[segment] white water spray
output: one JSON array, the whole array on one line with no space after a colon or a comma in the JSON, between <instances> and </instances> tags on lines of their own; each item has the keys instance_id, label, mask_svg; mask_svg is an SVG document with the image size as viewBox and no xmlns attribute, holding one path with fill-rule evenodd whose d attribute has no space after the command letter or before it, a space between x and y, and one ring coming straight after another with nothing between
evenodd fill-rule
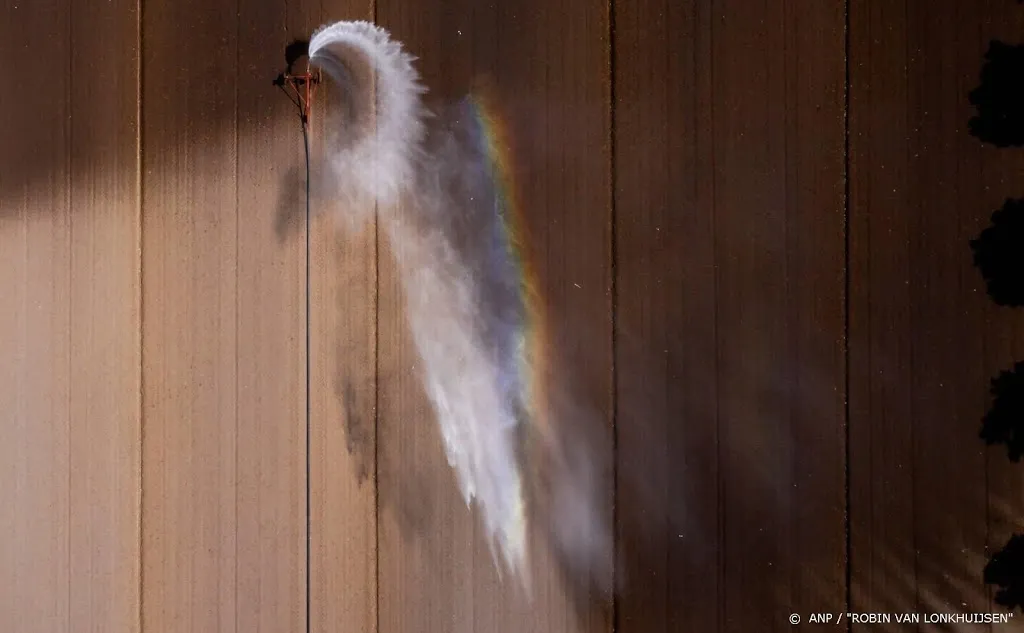
<instances>
[{"instance_id":1,"label":"white water spray","mask_svg":"<svg viewBox=\"0 0 1024 633\"><path fill-rule=\"evenodd\" d=\"M367 22L340 22L319 29L310 40L309 58L341 87L344 124L328 129L328 176L321 181L322 192L337 201L345 221L359 225L377 204L381 229L387 234L404 289L407 318L420 359L421 378L436 415L447 455L467 504L478 504L492 552L528 589L526 483L531 483L531 521L539 521L561 560L591 581L607 587L610 575L610 534L598 509L596 471L583 437L570 431L534 435L537 455L529 472L522 472L520 428L525 410L522 360L526 314L517 267L497 225L499 200L489 160L468 121L474 119L468 102L457 104L449 112L431 113L422 102L425 91L410 55L382 29Z\"/></svg>"},{"instance_id":2,"label":"white water spray","mask_svg":"<svg viewBox=\"0 0 1024 633\"><path fill-rule=\"evenodd\" d=\"M483 255L479 248L465 248L488 241L479 233L480 223L470 222L468 203L484 203L490 197L486 174L449 169L453 164L466 162L453 154L466 150L451 136L428 138L425 122L431 116L422 102L423 89L411 57L379 27L365 22L340 22L321 29L311 37L309 59L342 86L348 112L347 124L330 141L331 192L339 196L344 210L363 213L377 203L381 226L388 234L404 287L408 320L423 367L422 378L439 423L449 463L454 468L466 503L479 503L493 553L496 543L507 568L524 579L526 567L525 511L520 474L514 449L518 390L510 382L516 368L506 366L515 357L490 334L502 330L506 340L515 339L521 314L508 291L494 306L493 287L515 288L514 269L486 290L475 276L471 252Z\"/></svg>"}]
</instances>

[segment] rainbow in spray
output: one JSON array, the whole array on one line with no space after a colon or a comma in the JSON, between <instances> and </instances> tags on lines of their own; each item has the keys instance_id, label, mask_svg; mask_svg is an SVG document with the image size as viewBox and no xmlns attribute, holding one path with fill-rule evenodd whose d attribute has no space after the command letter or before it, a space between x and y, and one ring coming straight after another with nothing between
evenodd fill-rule
<instances>
[{"instance_id":1,"label":"rainbow in spray","mask_svg":"<svg viewBox=\"0 0 1024 633\"><path fill-rule=\"evenodd\" d=\"M491 267L488 276L492 283L501 280L511 282L517 316L505 332L492 330L490 337L508 342L496 344L499 357L496 363L507 375L505 381L511 385L508 396L520 432L513 434L521 483L530 476L528 452L520 442L536 432L543 432L547 378L547 314L532 253L529 226L519 194L511 132L490 84L480 80L467 98L460 112L469 116L463 120L474 145L467 154L483 162L481 166L490 195L484 197L490 204L481 205L471 212L486 214L481 223L490 234L486 239L491 251L486 259ZM513 517L520 524L507 526L506 533L519 535L525 543L529 513L523 485L507 487L504 493L514 497L506 501L521 508ZM529 582L525 570L520 569L520 576L528 588Z\"/></svg>"},{"instance_id":2,"label":"rainbow in spray","mask_svg":"<svg viewBox=\"0 0 1024 633\"><path fill-rule=\"evenodd\" d=\"M547 311L540 285L540 279L530 247L532 242L528 222L521 200L517 181L511 131L494 95L495 91L487 82L479 81L467 100L480 145L480 154L485 157L494 188L495 200L495 225L503 253L513 264L518 278L519 299L523 310L517 349L517 362L523 404L528 424L540 429L546 427L545 405L550 367L548 353L550 346Z\"/></svg>"},{"instance_id":3,"label":"rainbow in spray","mask_svg":"<svg viewBox=\"0 0 1024 633\"><path fill-rule=\"evenodd\" d=\"M531 534L543 534L557 559L588 578L597 588L608 589L611 579L611 538L600 511L600 498L604 491L597 473L592 439L580 430L579 423L595 423L573 402L570 384L563 382L564 376L557 376L550 317L532 251L534 245L516 177L513 138L489 84L480 82L468 98L469 118L478 147L472 154L484 161L493 204L492 228L497 234L492 243L503 266L490 275L491 279L515 278L520 317L516 323L517 344L509 346L512 358L501 359L500 366L514 369L519 415L518 466L525 489L507 488L507 494L520 494L529 509L521 517L531 522ZM575 424L566 424L567 416L574 416ZM512 531L526 531L525 524Z\"/></svg>"}]
</instances>

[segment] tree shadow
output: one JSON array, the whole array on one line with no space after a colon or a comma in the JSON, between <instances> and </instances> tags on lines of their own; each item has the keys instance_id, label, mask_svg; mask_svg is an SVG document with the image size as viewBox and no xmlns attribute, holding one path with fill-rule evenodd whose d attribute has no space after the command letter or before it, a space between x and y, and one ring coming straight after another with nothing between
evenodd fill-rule
<instances>
[{"instance_id":1,"label":"tree shadow","mask_svg":"<svg viewBox=\"0 0 1024 633\"><path fill-rule=\"evenodd\" d=\"M999 587L994 596L995 603L1012 610L1019 609L1024 613L1024 535L1016 534L997 552L993 555L984 568L984 583Z\"/></svg>"},{"instance_id":2,"label":"tree shadow","mask_svg":"<svg viewBox=\"0 0 1024 633\"><path fill-rule=\"evenodd\" d=\"M970 242L975 265L985 280L988 294L995 303L1000 306L1017 307L1024 305L1024 241L1024 199L1007 199L1002 208L995 211L991 217L991 225L983 230L978 237Z\"/></svg>"},{"instance_id":3,"label":"tree shadow","mask_svg":"<svg viewBox=\"0 0 1024 633\"><path fill-rule=\"evenodd\" d=\"M1016 363L1011 370L1002 371L991 383L992 407L984 417L980 436L988 446L1005 443L1009 459L1018 463L1024 455L1024 361Z\"/></svg>"},{"instance_id":4,"label":"tree shadow","mask_svg":"<svg viewBox=\"0 0 1024 633\"><path fill-rule=\"evenodd\" d=\"M985 63L981 72L980 85L969 94L970 103L977 108L977 115L969 120L970 133L983 142L1004 148L1024 145L1024 84L1020 79L1024 74L1024 45L1011 45L994 39L985 55Z\"/></svg>"}]
</instances>

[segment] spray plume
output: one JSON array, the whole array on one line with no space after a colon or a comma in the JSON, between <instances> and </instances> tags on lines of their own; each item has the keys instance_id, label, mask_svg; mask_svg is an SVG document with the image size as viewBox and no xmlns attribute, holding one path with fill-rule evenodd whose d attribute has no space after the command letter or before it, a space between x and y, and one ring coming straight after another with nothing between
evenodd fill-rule
<instances>
[{"instance_id":1,"label":"spray plume","mask_svg":"<svg viewBox=\"0 0 1024 633\"><path fill-rule=\"evenodd\" d=\"M340 88L344 123L328 129L327 169L319 186L334 202L349 226L365 222L376 205L381 228L388 238L404 291L407 320L420 358L421 379L440 428L449 464L454 469L465 503L478 505L493 556L529 590L527 567L527 514L536 519L542 511L527 513L527 497L537 498L552 516L539 531L550 535L562 557L594 576L594 567L610 562L609 541L596 507L596 478L582 449L575 451L557 434L543 403L549 395L550 370L543 370L546 353L545 319L524 249L521 216L501 142L503 129L480 96L471 96L443 111L431 112L423 102L424 89L410 55L384 30L368 22L340 22L320 28L309 41L309 59ZM523 438L532 443L545 458L528 463Z\"/></svg>"}]
</instances>

